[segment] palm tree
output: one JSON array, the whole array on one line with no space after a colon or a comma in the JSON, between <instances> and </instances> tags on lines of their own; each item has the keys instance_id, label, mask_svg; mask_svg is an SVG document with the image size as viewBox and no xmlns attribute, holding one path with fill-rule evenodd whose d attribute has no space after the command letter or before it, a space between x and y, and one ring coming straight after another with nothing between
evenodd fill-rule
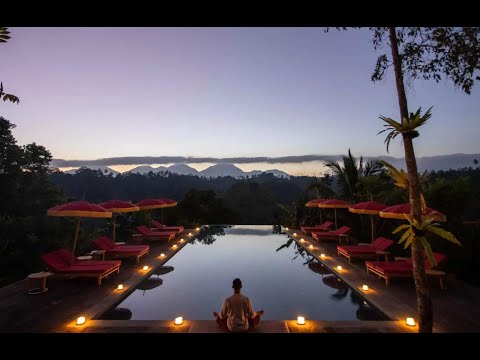
<instances>
[{"instance_id":1,"label":"palm tree","mask_svg":"<svg viewBox=\"0 0 480 360\"><path fill-rule=\"evenodd\" d=\"M366 162L363 161L363 157L361 156L359 161L352 155L350 149L348 151L348 156L342 155L343 166L342 167L338 161L330 161L326 163L326 166L330 168L337 177L340 188L343 196L351 201L355 201L357 196L357 185L362 177L371 176L383 171L383 164L377 161L371 159Z\"/></svg>"}]
</instances>

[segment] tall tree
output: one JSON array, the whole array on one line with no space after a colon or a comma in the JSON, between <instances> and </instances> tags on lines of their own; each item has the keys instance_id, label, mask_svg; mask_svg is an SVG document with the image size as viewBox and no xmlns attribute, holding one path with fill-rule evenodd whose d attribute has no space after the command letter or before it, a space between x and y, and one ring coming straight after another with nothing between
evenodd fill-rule
<instances>
[{"instance_id":1,"label":"tall tree","mask_svg":"<svg viewBox=\"0 0 480 360\"><path fill-rule=\"evenodd\" d=\"M348 151L348 156L342 155L342 165L337 161L327 161L326 166L330 168L337 177L337 179L342 195L351 201L355 201L357 196L357 186L361 178L367 176L374 175L382 171L383 165L379 162L371 159L366 162L364 162L362 155L359 160L351 154L350 148Z\"/></svg>"},{"instance_id":2,"label":"tall tree","mask_svg":"<svg viewBox=\"0 0 480 360\"><path fill-rule=\"evenodd\" d=\"M374 82L384 79L387 69L393 66L401 120L397 122L401 127L393 129L394 133L401 134L403 142L408 179L408 186L412 220L420 224L422 220L421 188L413 144L413 139L419 135L417 129L429 119L421 116L420 110L415 114L409 115L405 84L412 84L417 79L433 79L437 82L444 78L453 82L455 86L470 94L476 80L480 80L480 27L474 27L377 27L369 29L373 32L373 45L375 50L382 49L387 42L390 47L390 56L386 53L381 54L378 58L372 77ZM431 298L427 284L424 263L425 253L419 230L412 239L412 256L417 297L417 305L419 316L419 332L431 332L433 325L433 315Z\"/></svg>"}]
</instances>

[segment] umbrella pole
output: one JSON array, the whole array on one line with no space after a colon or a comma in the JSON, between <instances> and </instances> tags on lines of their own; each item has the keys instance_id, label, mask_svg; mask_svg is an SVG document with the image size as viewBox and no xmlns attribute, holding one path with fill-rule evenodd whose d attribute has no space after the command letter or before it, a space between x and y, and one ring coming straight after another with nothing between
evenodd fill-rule
<instances>
[{"instance_id":1,"label":"umbrella pole","mask_svg":"<svg viewBox=\"0 0 480 360\"><path fill-rule=\"evenodd\" d=\"M75 230L74 241L72 250L72 254L73 258L75 257L75 253L76 245L78 237L78 235L80 224L80 218L77 218L76 228Z\"/></svg>"},{"instance_id":2,"label":"umbrella pole","mask_svg":"<svg viewBox=\"0 0 480 360\"><path fill-rule=\"evenodd\" d=\"M374 228L373 215L371 215L371 230L372 240L372 244L373 246L374 236Z\"/></svg>"},{"instance_id":3,"label":"umbrella pole","mask_svg":"<svg viewBox=\"0 0 480 360\"><path fill-rule=\"evenodd\" d=\"M320 216L320 225L323 224L322 217L322 213L321 208L319 208Z\"/></svg>"},{"instance_id":4,"label":"umbrella pole","mask_svg":"<svg viewBox=\"0 0 480 360\"><path fill-rule=\"evenodd\" d=\"M115 214L111 214L113 215L113 242L115 243L116 236L115 232L116 234L116 219Z\"/></svg>"},{"instance_id":5,"label":"umbrella pole","mask_svg":"<svg viewBox=\"0 0 480 360\"><path fill-rule=\"evenodd\" d=\"M337 221L336 207L335 209L334 207L335 222L335 229L338 230Z\"/></svg>"}]
</instances>

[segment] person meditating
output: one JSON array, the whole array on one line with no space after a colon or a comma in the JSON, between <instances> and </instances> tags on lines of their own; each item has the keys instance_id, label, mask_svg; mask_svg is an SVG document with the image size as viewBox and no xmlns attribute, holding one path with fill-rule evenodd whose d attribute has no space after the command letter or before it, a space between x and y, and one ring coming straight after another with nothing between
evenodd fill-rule
<instances>
[{"instance_id":1,"label":"person meditating","mask_svg":"<svg viewBox=\"0 0 480 360\"><path fill-rule=\"evenodd\" d=\"M226 299L225 300L220 314L213 312L215 318L220 327L226 328L232 332L244 332L254 328L260 322L260 316L264 313L263 309L257 312L253 311L252 305L248 297L242 294L241 293L242 283L240 279L236 278L233 282L232 288L234 289L234 294Z\"/></svg>"}]
</instances>

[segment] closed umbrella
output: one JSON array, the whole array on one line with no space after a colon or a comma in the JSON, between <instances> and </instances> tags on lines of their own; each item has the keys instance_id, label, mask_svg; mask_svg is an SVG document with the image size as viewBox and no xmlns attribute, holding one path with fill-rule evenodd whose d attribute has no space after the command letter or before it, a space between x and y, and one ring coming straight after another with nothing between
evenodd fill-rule
<instances>
[{"instance_id":1,"label":"closed umbrella","mask_svg":"<svg viewBox=\"0 0 480 360\"><path fill-rule=\"evenodd\" d=\"M66 217L75 217L77 220L76 225L73 245L72 250L72 255L75 256L75 250L77 241L81 218L112 218L112 213L108 211L101 206L84 201L76 201L59 205L54 207L47 210L47 216Z\"/></svg>"},{"instance_id":2,"label":"closed umbrella","mask_svg":"<svg viewBox=\"0 0 480 360\"><path fill-rule=\"evenodd\" d=\"M360 214L365 214L370 215L371 221L371 239L373 244L374 238L374 225L373 216L379 214L379 212L387 208L387 205L382 204L374 201L367 201L352 205L349 209L350 212Z\"/></svg>"},{"instance_id":3,"label":"closed umbrella","mask_svg":"<svg viewBox=\"0 0 480 360\"><path fill-rule=\"evenodd\" d=\"M139 211L140 208L133 204L129 202L120 200L111 200L106 202L101 203L98 205L102 207L113 213L112 214L113 220L113 242L115 242L116 227L116 214L121 213L125 213Z\"/></svg>"},{"instance_id":4,"label":"closed umbrella","mask_svg":"<svg viewBox=\"0 0 480 360\"><path fill-rule=\"evenodd\" d=\"M329 199L331 200L326 200L318 204L319 209L320 208L333 208L335 212L335 229L338 229L337 224L337 217L336 212L337 208L348 208L352 205L351 204L343 200L335 199Z\"/></svg>"}]
</instances>

